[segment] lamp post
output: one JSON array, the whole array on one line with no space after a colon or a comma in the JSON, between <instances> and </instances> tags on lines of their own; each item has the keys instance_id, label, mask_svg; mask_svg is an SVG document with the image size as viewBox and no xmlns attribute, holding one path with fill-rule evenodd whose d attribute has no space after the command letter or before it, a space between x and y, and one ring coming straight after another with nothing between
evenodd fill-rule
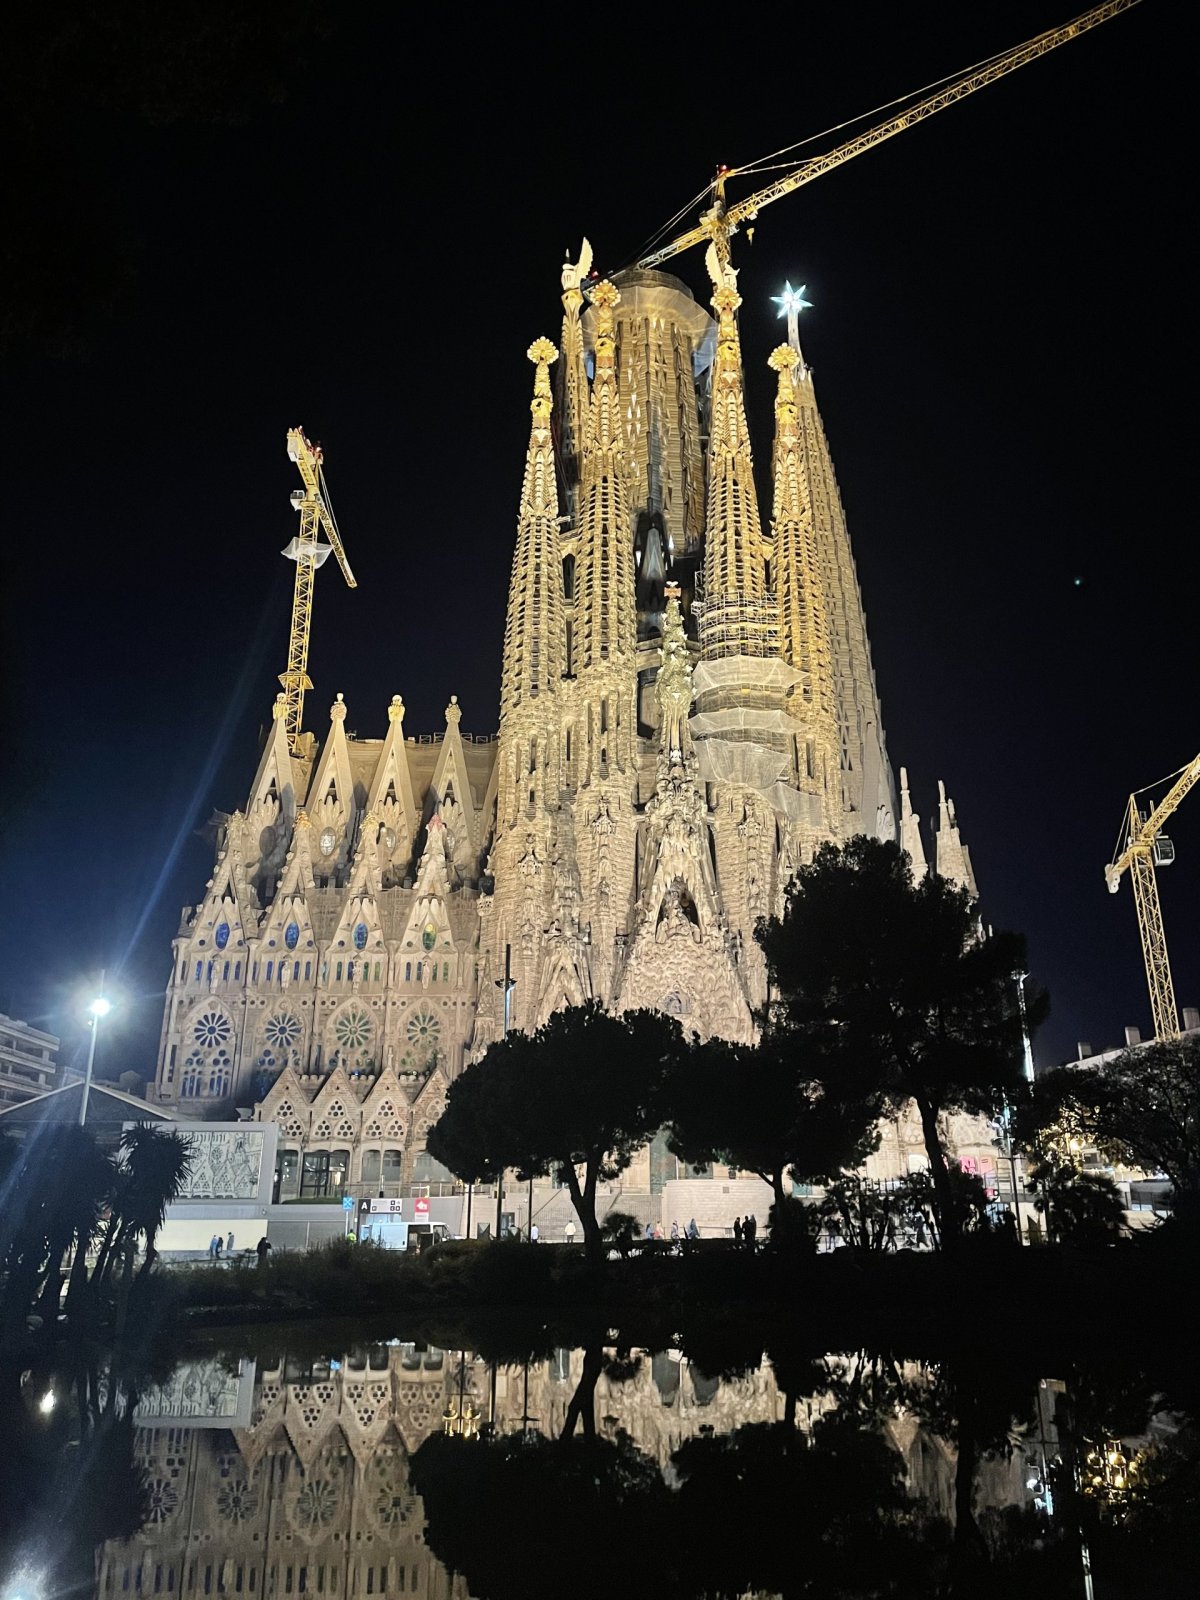
<instances>
[{"instance_id":1,"label":"lamp post","mask_svg":"<svg viewBox=\"0 0 1200 1600\"><path fill-rule=\"evenodd\" d=\"M91 1033L88 1050L83 1090L80 1103L79 1126L85 1126L93 1074L93 1069L100 1022L112 1009L111 1002L100 993L90 1001L88 1008L91 1018ZM101 990L104 985L104 972L101 971Z\"/></svg>"},{"instance_id":2,"label":"lamp post","mask_svg":"<svg viewBox=\"0 0 1200 1600\"><path fill-rule=\"evenodd\" d=\"M497 986L503 990L503 1033L502 1037L506 1038L510 1028L512 991L515 986L515 981L511 975L511 945L505 944L505 971L504 978L495 980ZM500 1239L504 1188L504 1171L502 1167L498 1175L495 1235L497 1241Z\"/></svg>"}]
</instances>

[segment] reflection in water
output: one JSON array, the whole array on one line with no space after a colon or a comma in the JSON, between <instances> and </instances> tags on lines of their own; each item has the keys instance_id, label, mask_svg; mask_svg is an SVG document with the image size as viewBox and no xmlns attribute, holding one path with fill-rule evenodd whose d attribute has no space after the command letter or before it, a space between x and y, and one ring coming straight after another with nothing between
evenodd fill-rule
<instances>
[{"instance_id":1,"label":"reflection in water","mask_svg":"<svg viewBox=\"0 0 1200 1600\"><path fill-rule=\"evenodd\" d=\"M556 1350L549 1360L498 1367L472 1355L394 1343L361 1348L340 1359L185 1362L168 1383L143 1395L133 1447L150 1496L148 1521L128 1542L110 1541L101 1553L98 1594L198 1594L487 1596L622 1593L903 1593L874 1586L880 1561L899 1571L900 1552L919 1543L930 1560L942 1562L955 1498L955 1451L948 1437L923 1423L937 1385L926 1370L843 1358L800 1365L802 1381L785 1395L769 1359L732 1378L711 1377L678 1351L617 1351L598 1342L586 1350ZM1037 1441L1030 1436L1014 1451L981 1461L973 1501L982 1513L1029 1507ZM796 1563L800 1516L808 1546L803 1587L787 1579ZM596 1546L579 1572L579 1539L595 1536ZM459 1427L464 1416L480 1419L483 1439ZM828 1587L837 1571L861 1587Z\"/></svg>"}]
</instances>

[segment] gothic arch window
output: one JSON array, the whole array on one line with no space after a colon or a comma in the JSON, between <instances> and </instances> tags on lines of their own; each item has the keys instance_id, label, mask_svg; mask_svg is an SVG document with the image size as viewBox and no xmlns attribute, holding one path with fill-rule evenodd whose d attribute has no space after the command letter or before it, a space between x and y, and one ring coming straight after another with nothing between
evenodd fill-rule
<instances>
[{"instance_id":1,"label":"gothic arch window","mask_svg":"<svg viewBox=\"0 0 1200 1600\"><path fill-rule=\"evenodd\" d=\"M227 1013L220 1006L204 1005L189 1019L185 1036L187 1051L184 1061L180 1095L184 1097L221 1097L231 1092L233 1076L233 1024Z\"/></svg>"},{"instance_id":2,"label":"gothic arch window","mask_svg":"<svg viewBox=\"0 0 1200 1600\"><path fill-rule=\"evenodd\" d=\"M289 1064L299 1064L299 1047L303 1032L302 1025L296 1015L280 1010L269 1015L262 1026L261 1043L256 1062L257 1069L267 1072L277 1072Z\"/></svg>"}]
</instances>

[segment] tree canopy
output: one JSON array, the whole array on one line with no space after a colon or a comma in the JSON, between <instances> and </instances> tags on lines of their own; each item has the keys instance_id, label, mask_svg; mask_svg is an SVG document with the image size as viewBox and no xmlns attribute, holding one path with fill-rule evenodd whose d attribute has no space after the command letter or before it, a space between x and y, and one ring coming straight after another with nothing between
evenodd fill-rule
<instances>
[{"instance_id":1,"label":"tree canopy","mask_svg":"<svg viewBox=\"0 0 1200 1600\"><path fill-rule=\"evenodd\" d=\"M1021 1121L1027 1136L1055 1127L1066 1137L1092 1146L1110 1161L1166 1175L1179 1198L1190 1204L1200 1203L1200 1038L1193 1036L1161 1041L1124 1052L1100 1067L1062 1067L1039 1076Z\"/></svg>"},{"instance_id":2,"label":"tree canopy","mask_svg":"<svg viewBox=\"0 0 1200 1600\"><path fill-rule=\"evenodd\" d=\"M789 1174L797 1181L823 1181L847 1167L859 1165L878 1143L879 1094L856 1099L827 1093L807 1062L802 1042L770 1027L759 1044L749 1047L715 1039L696 1046L678 1071L670 1093L669 1145L675 1154L692 1163L719 1161L758 1175L772 1186L777 1204L785 1200L784 1177Z\"/></svg>"},{"instance_id":3,"label":"tree canopy","mask_svg":"<svg viewBox=\"0 0 1200 1600\"><path fill-rule=\"evenodd\" d=\"M492 1181L511 1168L523 1179L557 1174L570 1192L591 1258L599 1259L602 1248L595 1204L598 1183L617 1177L664 1123L666 1089L685 1044L676 1021L648 1010L612 1016L593 1003L556 1013L532 1035L513 1033L493 1045L449 1087L445 1110L426 1140L429 1153L467 1182Z\"/></svg>"},{"instance_id":4,"label":"tree canopy","mask_svg":"<svg viewBox=\"0 0 1200 1600\"><path fill-rule=\"evenodd\" d=\"M826 844L790 883L782 918L760 924L756 934L767 959L777 1017L800 1038L810 1040L826 1093L839 1099L864 1099L876 1094L896 1108L911 1099L919 1112L931 1172L943 1213L943 1237L950 1243L956 1234L947 1165L938 1124L941 1114L960 1110L991 1114L1022 1087L1023 1040L1015 974L1025 972L1024 939L1009 933L983 934L971 894L932 874L914 883L909 857L894 844L860 836L839 847ZM1030 1026L1041 1020L1045 1003L1035 994L1027 1007Z\"/></svg>"}]
</instances>

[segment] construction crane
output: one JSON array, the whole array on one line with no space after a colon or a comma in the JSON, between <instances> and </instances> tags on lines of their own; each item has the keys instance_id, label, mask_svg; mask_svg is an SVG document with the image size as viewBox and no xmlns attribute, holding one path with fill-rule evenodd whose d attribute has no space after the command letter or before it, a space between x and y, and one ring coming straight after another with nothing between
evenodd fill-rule
<instances>
[{"instance_id":1,"label":"construction crane","mask_svg":"<svg viewBox=\"0 0 1200 1600\"><path fill-rule=\"evenodd\" d=\"M1180 771L1166 796L1147 816L1142 813L1137 792L1129 797L1116 857L1104 870L1109 892L1117 893L1123 872L1130 870L1150 995L1155 1038L1164 1039L1176 1037L1179 1032L1177 1008L1164 931L1155 869L1171 864L1175 858L1174 845L1161 829L1185 796L1200 780L1200 753Z\"/></svg>"},{"instance_id":2,"label":"construction crane","mask_svg":"<svg viewBox=\"0 0 1200 1600\"><path fill-rule=\"evenodd\" d=\"M712 205L695 227L639 259L637 266L649 269L697 244L713 243L722 269L729 265L729 240L743 224L752 224L765 206L911 127L1139 3L1139 0L1108 0L1058 28L1050 30L1009 51L996 56L952 80L922 100L828 152L799 163L768 186L731 205L726 205L725 186L741 169L752 174L763 162L752 163L747 169L720 167L711 187Z\"/></svg>"},{"instance_id":3,"label":"construction crane","mask_svg":"<svg viewBox=\"0 0 1200 1600\"><path fill-rule=\"evenodd\" d=\"M305 691L313 686L307 672L315 572L333 551L349 588L358 586L349 566L330 504L322 467L323 451L308 440L301 427L287 433L287 453L299 470L304 488L292 492L291 504L300 514L300 530L281 553L296 563L287 667L279 679L285 693L285 726L291 753L303 754L302 717ZM329 542L323 545L319 536L323 529Z\"/></svg>"}]
</instances>

